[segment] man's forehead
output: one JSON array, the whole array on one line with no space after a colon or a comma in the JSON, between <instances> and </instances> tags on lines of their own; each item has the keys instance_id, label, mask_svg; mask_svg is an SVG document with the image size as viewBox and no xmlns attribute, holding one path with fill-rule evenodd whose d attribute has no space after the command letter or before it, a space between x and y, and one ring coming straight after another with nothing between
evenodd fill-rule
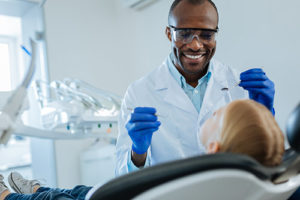
<instances>
[{"instance_id":1,"label":"man's forehead","mask_svg":"<svg viewBox=\"0 0 300 200\"><path fill-rule=\"evenodd\" d=\"M218 16L217 12L213 6L208 2L205 2L201 4L192 4L187 2L189 1L181 1L175 8L172 13L170 20L170 25L178 26L183 27L189 27L210 28L216 28L218 25Z\"/></svg>"}]
</instances>

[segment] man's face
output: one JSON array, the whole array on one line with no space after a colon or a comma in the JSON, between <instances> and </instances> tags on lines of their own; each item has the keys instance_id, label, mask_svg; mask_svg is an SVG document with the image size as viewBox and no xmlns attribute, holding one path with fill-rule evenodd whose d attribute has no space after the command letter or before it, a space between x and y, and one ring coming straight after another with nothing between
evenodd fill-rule
<instances>
[{"instance_id":1,"label":"man's face","mask_svg":"<svg viewBox=\"0 0 300 200\"><path fill-rule=\"evenodd\" d=\"M205 40L201 37L194 37L192 41L188 43L185 43L179 40L175 41L174 33L173 29L168 28L167 26L166 33L169 39L172 43L172 48L174 57L173 61L179 71L184 75L205 75L202 73L205 73L208 65L215 52L216 46L216 42L215 38L209 41ZM173 15L170 19L169 25L178 28L188 28L211 29L217 29L218 25L218 16L216 11L210 3L206 2L202 4L196 5L191 4L186 1L183 1L177 5L173 11ZM194 33L198 34L206 34L199 31Z\"/></svg>"}]
</instances>

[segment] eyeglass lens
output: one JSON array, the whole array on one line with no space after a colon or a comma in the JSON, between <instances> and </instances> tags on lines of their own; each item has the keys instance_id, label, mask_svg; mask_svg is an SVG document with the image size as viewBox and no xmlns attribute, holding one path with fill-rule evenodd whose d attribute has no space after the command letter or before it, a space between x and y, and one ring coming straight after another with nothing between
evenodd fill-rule
<instances>
[{"instance_id":1,"label":"eyeglass lens","mask_svg":"<svg viewBox=\"0 0 300 200\"><path fill-rule=\"evenodd\" d=\"M210 42L214 40L215 40L215 38L216 32L212 30L196 30L186 29L182 30L180 29L178 30L173 30L174 36L175 41L179 41L185 43L185 44L189 43L193 41L194 37L198 38L198 40L200 40L203 42Z\"/></svg>"}]
</instances>

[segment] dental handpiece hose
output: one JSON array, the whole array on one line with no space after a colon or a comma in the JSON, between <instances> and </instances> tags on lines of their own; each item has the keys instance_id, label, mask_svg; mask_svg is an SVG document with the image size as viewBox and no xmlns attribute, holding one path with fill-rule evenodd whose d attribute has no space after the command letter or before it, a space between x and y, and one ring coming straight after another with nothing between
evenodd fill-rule
<instances>
[{"instance_id":1,"label":"dental handpiece hose","mask_svg":"<svg viewBox=\"0 0 300 200\"><path fill-rule=\"evenodd\" d=\"M31 41L32 53L31 57L31 61L29 69L21 85L16 89L8 100L6 104L3 108L2 112L0 115L0 122L1 120L0 127L0 144L7 144L8 141L12 133L13 129L13 125L17 118L22 108L23 102L26 97L27 93L27 89L29 86L35 71L36 65L36 54L37 44L32 39Z\"/></svg>"}]
</instances>

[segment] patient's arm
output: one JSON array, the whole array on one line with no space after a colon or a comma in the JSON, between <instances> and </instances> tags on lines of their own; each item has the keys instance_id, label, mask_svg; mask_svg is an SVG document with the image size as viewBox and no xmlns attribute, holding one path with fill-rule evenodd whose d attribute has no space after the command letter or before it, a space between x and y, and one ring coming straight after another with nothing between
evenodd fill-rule
<instances>
[{"instance_id":1,"label":"patient's arm","mask_svg":"<svg viewBox=\"0 0 300 200\"><path fill-rule=\"evenodd\" d=\"M147 156L147 152L143 154L138 154L133 151L131 151L131 159L135 166L138 167L143 167L145 164Z\"/></svg>"}]
</instances>

